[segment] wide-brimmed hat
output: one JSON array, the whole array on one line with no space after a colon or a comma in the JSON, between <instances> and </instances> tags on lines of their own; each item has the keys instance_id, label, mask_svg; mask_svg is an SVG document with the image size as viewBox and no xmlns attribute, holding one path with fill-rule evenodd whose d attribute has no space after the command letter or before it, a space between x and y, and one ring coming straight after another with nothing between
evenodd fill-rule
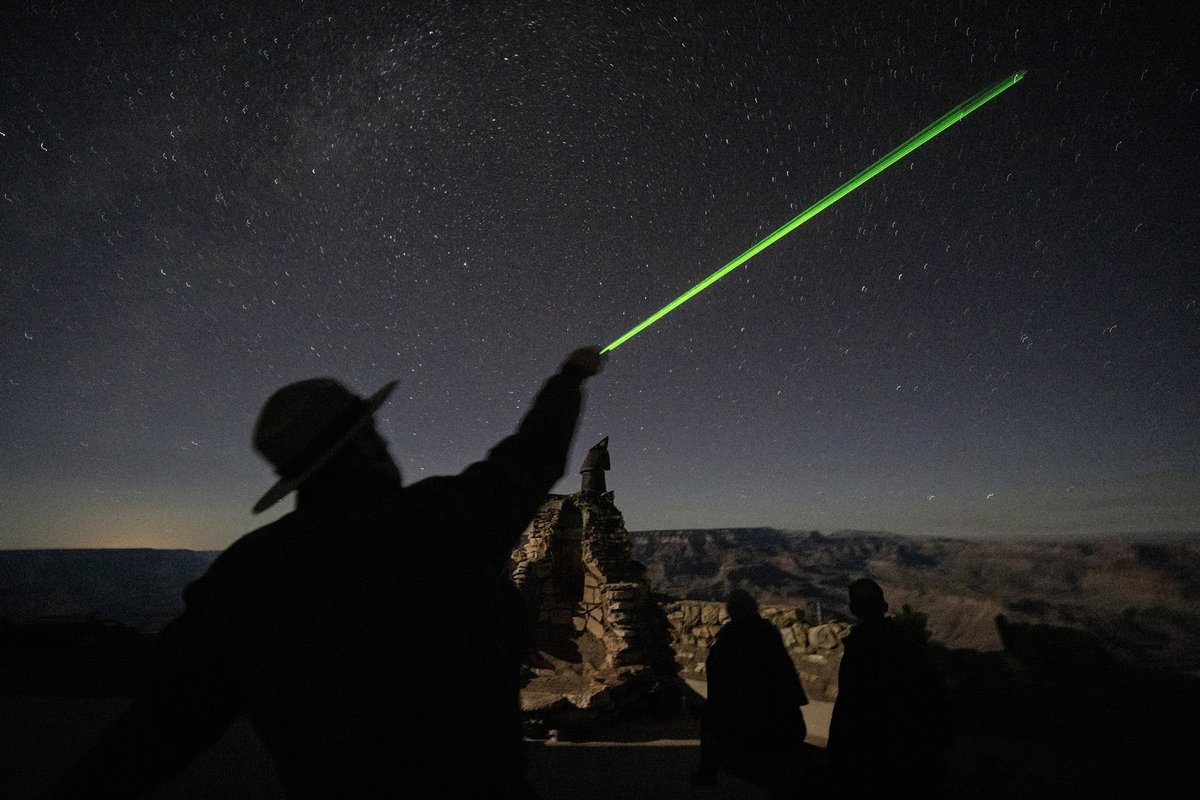
<instances>
[{"instance_id":1,"label":"wide-brimmed hat","mask_svg":"<svg viewBox=\"0 0 1200 800\"><path fill-rule=\"evenodd\" d=\"M254 447L275 469L280 478L254 505L252 513L259 513L273 505L309 478L356 435L388 397L396 385L396 381L390 382L364 400L332 378L317 378L289 384L275 392L266 402L255 426L253 441Z\"/></svg>"}]
</instances>

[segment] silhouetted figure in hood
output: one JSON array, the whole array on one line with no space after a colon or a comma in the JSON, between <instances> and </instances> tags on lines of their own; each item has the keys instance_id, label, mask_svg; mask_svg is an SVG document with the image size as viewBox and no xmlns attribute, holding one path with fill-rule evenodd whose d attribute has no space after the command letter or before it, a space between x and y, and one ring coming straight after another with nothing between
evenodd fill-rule
<instances>
[{"instance_id":1,"label":"silhouetted figure in hood","mask_svg":"<svg viewBox=\"0 0 1200 800\"><path fill-rule=\"evenodd\" d=\"M945 753L950 743L950 723L943 682L922 644L906 636L886 614L888 607L878 583L861 578L850 585L850 608L858 621L845 641L839 673L838 694L832 714L827 751L836 777L842 783L843 797L929 798L938 796L945 772Z\"/></svg>"},{"instance_id":2,"label":"silhouetted figure in hood","mask_svg":"<svg viewBox=\"0 0 1200 800\"><path fill-rule=\"evenodd\" d=\"M372 419L392 385L363 400L327 378L281 388L266 404L255 431L255 445L281 477L256 508L263 508L298 488L296 510L234 542L185 593L186 611L164 630L147 687L86 759L75 768L54 797L131 797L160 783L217 740L239 714L249 718L273 758L289 798L528 798L513 661L511 586L497 580L512 548L552 485L562 476L582 401L581 383L601 368L596 350L577 350L543 388L517 431L456 477L432 477L405 488Z\"/></svg>"},{"instance_id":3,"label":"silhouetted figure in hood","mask_svg":"<svg viewBox=\"0 0 1200 800\"><path fill-rule=\"evenodd\" d=\"M692 778L694 784L715 785L718 772L724 771L760 785L777 794L784 792L789 776L782 763L797 759L807 731L801 709L808 701L779 630L759 615L756 600L744 590L736 589L729 593L726 605L730 620L717 635L705 663L708 692L702 720L701 765Z\"/></svg>"}]
</instances>

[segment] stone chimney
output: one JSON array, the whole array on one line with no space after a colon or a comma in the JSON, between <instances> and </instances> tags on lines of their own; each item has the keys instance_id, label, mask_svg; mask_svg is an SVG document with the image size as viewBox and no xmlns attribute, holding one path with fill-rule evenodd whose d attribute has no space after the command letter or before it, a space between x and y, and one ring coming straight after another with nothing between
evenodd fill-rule
<instances>
[{"instance_id":1,"label":"stone chimney","mask_svg":"<svg viewBox=\"0 0 1200 800\"><path fill-rule=\"evenodd\" d=\"M607 491L604 472L610 469L610 461L607 447L609 438L606 436L589 450L580 469L582 477L580 493L587 492L603 494Z\"/></svg>"},{"instance_id":2,"label":"stone chimney","mask_svg":"<svg viewBox=\"0 0 1200 800\"><path fill-rule=\"evenodd\" d=\"M632 558L632 545L612 492L606 491L604 473L610 466L606 437L589 451L580 470L583 476L581 491L573 495L552 495L544 502L528 528L523 545L512 555L516 564L512 578L524 597L533 625L538 652L522 697L527 713L532 708L560 707L565 701L578 711L594 711L597 703L612 705L619 697L631 698L653 681L649 670L650 618L659 609L651 602L644 566ZM578 662L558 657L554 653L577 653ZM563 687L568 681L581 684L568 691Z\"/></svg>"}]
</instances>

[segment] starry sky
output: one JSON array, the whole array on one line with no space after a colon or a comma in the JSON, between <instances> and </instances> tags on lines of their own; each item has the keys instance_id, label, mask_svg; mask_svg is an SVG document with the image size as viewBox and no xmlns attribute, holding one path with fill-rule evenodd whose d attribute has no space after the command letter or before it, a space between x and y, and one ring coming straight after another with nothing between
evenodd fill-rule
<instances>
[{"instance_id":1,"label":"starry sky","mask_svg":"<svg viewBox=\"0 0 1200 800\"><path fill-rule=\"evenodd\" d=\"M970 536L1047 536L1200 529L1200 143L1200 78L1189 16L1135 2L643 3L551 2L7 3L0 71L0 547L140 546L218 549L272 516L248 511L274 477L249 447L252 424L266 396L288 381L329 374L364 394L395 378L400 384L379 422L408 481L458 471L513 429L541 382L576 345L607 343L967 97L1021 68L1026 79L616 351L593 383L563 491L574 491L584 451L610 435L610 485L630 529L748 526Z\"/></svg>"}]
</instances>

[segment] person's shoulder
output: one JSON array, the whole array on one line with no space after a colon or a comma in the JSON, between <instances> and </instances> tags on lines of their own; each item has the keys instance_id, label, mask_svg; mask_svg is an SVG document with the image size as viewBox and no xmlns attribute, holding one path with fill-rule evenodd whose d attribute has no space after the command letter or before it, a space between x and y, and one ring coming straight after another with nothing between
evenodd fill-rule
<instances>
[{"instance_id":1,"label":"person's shoulder","mask_svg":"<svg viewBox=\"0 0 1200 800\"><path fill-rule=\"evenodd\" d=\"M887 640L885 629L885 619L861 621L853 625L847 635L843 640L843 647L847 652L851 651L877 648Z\"/></svg>"},{"instance_id":2,"label":"person's shoulder","mask_svg":"<svg viewBox=\"0 0 1200 800\"><path fill-rule=\"evenodd\" d=\"M259 572L264 564L274 560L295 526L295 511L240 537L219 554L204 573L184 589L183 596L188 607L212 605L216 598L223 597L254 580L255 574Z\"/></svg>"},{"instance_id":3,"label":"person's shoulder","mask_svg":"<svg viewBox=\"0 0 1200 800\"><path fill-rule=\"evenodd\" d=\"M401 513L405 525L418 527L433 524L443 531L460 530L476 519L480 511L476 493L472 489L475 484L474 476L470 473L473 466L459 475L432 476L404 487L400 504Z\"/></svg>"},{"instance_id":4,"label":"person's shoulder","mask_svg":"<svg viewBox=\"0 0 1200 800\"><path fill-rule=\"evenodd\" d=\"M299 526L299 515L293 511L240 537L222 552L214 562L210 570L226 569L243 562L256 560L276 548L284 545L285 540L294 533Z\"/></svg>"},{"instance_id":5,"label":"person's shoulder","mask_svg":"<svg viewBox=\"0 0 1200 800\"><path fill-rule=\"evenodd\" d=\"M723 643L734 650L743 650L747 647L756 648L762 643L772 643L775 638L782 642L781 634L776 627L767 620L758 617L750 619L731 620L724 624L715 638L714 647L719 643Z\"/></svg>"},{"instance_id":6,"label":"person's shoulder","mask_svg":"<svg viewBox=\"0 0 1200 800\"><path fill-rule=\"evenodd\" d=\"M449 476L442 475L429 477L404 487L402 495L402 506L409 511L417 510L430 505L440 505L453 504L458 496L462 493L462 485L463 480L461 475Z\"/></svg>"},{"instance_id":7,"label":"person's shoulder","mask_svg":"<svg viewBox=\"0 0 1200 800\"><path fill-rule=\"evenodd\" d=\"M420 496L444 490L455 482L459 476L437 475L428 477L407 485L403 489L403 494L406 499Z\"/></svg>"},{"instance_id":8,"label":"person's shoulder","mask_svg":"<svg viewBox=\"0 0 1200 800\"><path fill-rule=\"evenodd\" d=\"M782 642L782 632L772 622L760 616L750 621L750 625L746 628L755 636L764 639L773 640L778 639Z\"/></svg>"},{"instance_id":9,"label":"person's shoulder","mask_svg":"<svg viewBox=\"0 0 1200 800\"><path fill-rule=\"evenodd\" d=\"M918 653L924 651L924 643L916 639L891 617L886 617L881 630L881 637L885 639L891 647L909 653Z\"/></svg>"}]
</instances>

